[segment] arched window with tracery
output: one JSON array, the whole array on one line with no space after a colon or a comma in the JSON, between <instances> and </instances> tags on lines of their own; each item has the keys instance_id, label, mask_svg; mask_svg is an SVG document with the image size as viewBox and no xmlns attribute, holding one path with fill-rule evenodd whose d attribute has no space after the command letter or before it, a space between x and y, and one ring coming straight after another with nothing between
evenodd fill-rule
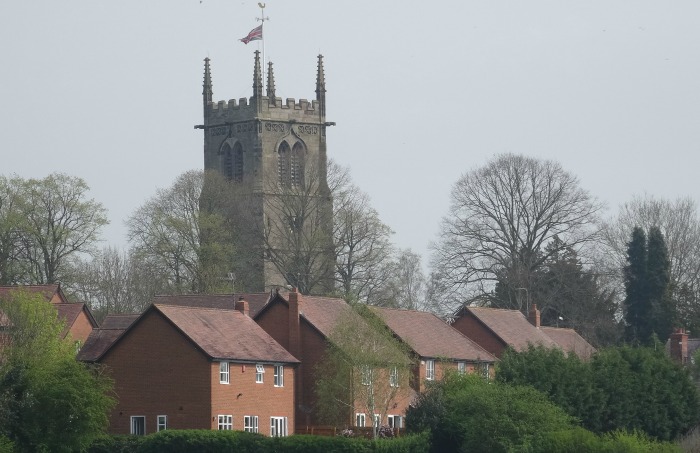
<instances>
[{"instance_id":1,"label":"arched window with tracery","mask_svg":"<svg viewBox=\"0 0 700 453\"><path fill-rule=\"evenodd\" d=\"M289 186L290 182L290 159L291 151L289 146L287 142L283 141L280 145L278 149L278 180L281 185Z\"/></svg>"},{"instance_id":2,"label":"arched window with tracery","mask_svg":"<svg viewBox=\"0 0 700 453\"><path fill-rule=\"evenodd\" d=\"M223 159L222 172L227 179L237 182L243 181L243 157L244 155L242 146L240 142L237 142L232 149L229 143L225 144L222 150Z\"/></svg>"},{"instance_id":3,"label":"arched window with tracery","mask_svg":"<svg viewBox=\"0 0 700 453\"><path fill-rule=\"evenodd\" d=\"M233 173L233 154L230 146L227 142L222 150L223 158L223 166L222 171L224 176L228 179L232 179Z\"/></svg>"},{"instance_id":4,"label":"arched window with tracery","mask_svg":"<svg viewBox=\"0 0 700 453\"><path fill-rule=\"evenodd\" d=\"M304 149L301 143L297 142L294 146L291 153L290 160L290 182L293 187L299 187L303 185L304 181Z\"/></svg>"},{"instance_id":5,"label":"arched window with tracery","mask_svg":"<svg viewBox=\"0 0 700 453\"><path fill-rule=\"evenodd\" d=\"M234 146L232 156L232 166L231 179L236 182L241 182L243 178L243 152L242 145L238 141Z\"/></svg>"}]
</instances>

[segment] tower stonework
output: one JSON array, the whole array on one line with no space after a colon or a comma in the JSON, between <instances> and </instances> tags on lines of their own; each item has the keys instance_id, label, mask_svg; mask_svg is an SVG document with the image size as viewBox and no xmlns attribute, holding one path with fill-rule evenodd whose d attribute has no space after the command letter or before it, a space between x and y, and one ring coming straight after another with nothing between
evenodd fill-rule
<instances>
[{"instance_id":1,"label":"tower stonework","mask_svg":"<svg viewBox=\"0 0 700 453\"><path fill-rule=\"evenodd\" d=\"M323 57L318 55L315 101L276 97L273 65L269 62L266 87L261 70L260 52L256 50L254 59L252 97L214 102L210 62L209 58L205 59L203 97L204 129L204 169L216 171L229 179L233 197L237 199L228 215L232 216L237 230L233 234L238 238L234 245L238 258L232 268L236 276L236 286L241 289L259 291L287 285L299 287L302 292L321 294L332 291L332 202L327 181L326 131L325 104L326 93Z\"/></svg>"}]
</instances>

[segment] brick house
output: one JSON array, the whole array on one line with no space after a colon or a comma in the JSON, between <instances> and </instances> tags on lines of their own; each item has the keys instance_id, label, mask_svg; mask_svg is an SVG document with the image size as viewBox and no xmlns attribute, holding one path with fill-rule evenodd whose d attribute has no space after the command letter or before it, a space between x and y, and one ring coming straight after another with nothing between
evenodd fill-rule
<instances>
[{"instance_id":1,"label":"brick house","mask_svg":"<svg viewBox=\"0 0 700 453\"><path fill-rule=\"evenodd\" d=\"M423 392L426 388L426 381L440 380L448 369L463 373L481 372L493 376L493 364L498 360L495 356L432 313L419 311L373 307L372 309L386 324L396 337L409 346L414 356L415 362L412 379L412 385L416 392Z\"/></svg>"},{"instance_id":2,"label":"brick house","mask_svg":"<svg viewBox=\"0 0 700 453\"><path fill-rule=\"evenodd\" d=\"M45 285L5 286L0 286L0 299L8 298L13 292L22 291L34 295L39 295L54 306L58 313L58 318L66 324L60 338L70 338L77 343L79 347L84 344L91 332L99 326L87 305L83 303L69 303L59 284L47 284ZM0 320L0 325L8 320Z\"/></svg>"},{"instance_id":3,"label":"brick house","mask_svg":"<svg viewBox=\"0 0 700 453\"><path fill-rule=\"evenodd\" d=\"M249 317L246 303L240 303L238 310L153 304L135 320L133 316L114 316L105 318L105 329L98 329L89 338L78 357L82 361L103 364L114 380L118 403L111 413L109 432L116 434L146 434L165 429L232 429L259 432L270 435L288 435L294 432L294 399L295 369L299 362L262 329Z\"/></svg>"},{"instance_id":4,"label":"brick house","mask_svg":"<svg viewBox=\"0 0 700 453\"><path fill-rule=\"evenodd\" d=\"M533 303L527 317L517 310L464 306L457 312L452 326L466 336L497 357L501 357L506 348L511 348L517 351L527 350L530 345L561 349L567 353L575 353L582 359L587 360L597 350L572 329L540 326L540 312Z\"/></svg>"},{"instance_id":5,"label":"brick house","mask_svg":"<svg viewBox=\"0 0 700 453\"><path fill-rule=\"evenodd\" d=\"M329 297L303 296L295 290L288 293L276 293L255 317L256 322L278 342L302 362L297 373L296 390L296 418L298 426L306 426L320 423L316 415L316 399L315 392L317 380L317 368L322 361L329 345L329 339L338 324L349 318L356 318L356 322L363 323L363 319L342 299ZM405 382L397 393L393 403L393 412L383 420L378 420L379 423L393 426L394 416L402 418L405 407L415 398L415 391ZM366 415L358 422L357 416L347 423L361 426L370 425L372 419ZM356 399L355 406L359 406ZM387 383L390 377L386 376ZM400 427L400 422L395 426Z\"/></svg>"}]
</instances>

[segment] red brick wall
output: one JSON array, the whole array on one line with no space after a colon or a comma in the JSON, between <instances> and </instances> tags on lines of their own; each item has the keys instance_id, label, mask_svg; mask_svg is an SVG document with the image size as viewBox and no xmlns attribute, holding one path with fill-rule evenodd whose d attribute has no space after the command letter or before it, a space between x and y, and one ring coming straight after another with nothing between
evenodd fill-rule
<instances>
[{"instance_id":1,"label":"red brick wall","mask_svg":"<svg viewBox=\"0 0 700 453\"><path fill-rule=\"evenodd\" d=\"M283 347L289 351L288 309L288 307L283 303L278 301L266 308L264 312L257 318L255 320L259 325ZM302 360L298 356L297 359Z\"/></svg>"},{"instance_id":2,"label":"red brick wall","mask_svg":"<svg viewBox=\"0 0 700 453\"><path fill-rule=\"evenodd\" d=\"M298 417L297 422L304 425L313 424L317 423L314 412L315 404L316 369L323 358L326 351L327 343L325 338L306 321L302 319L300 332L301 334L301 345L302 357L297 358L302 361L300 368L301 381L297 391L297 401L302 404L304 408L308 408L312 412L299 410L297 413Z\"/></svg>"},{"instance_id":3,"label":"red brick wall","mask_svg":"<svg viewBox=\"0 0 700 453\"><path fill-rule=\"evenodd\" d=\"M500 358L507 345L470 314L465 314L455 320L452 326L493 355Z\"/></svg>"},{"instance_id":4,"label":"red brick wall","mask_svg":"<svg viewBox=\"0 0 700 453\"><path fill-rule=\"evenodd\" d=\"M84 344L87 338L92 331L93 327L87 315L82 311L78 316L72 326L70 327L69 334L73 340L79 340L81 344Z\"/></svg>"},{"instance_id":5,"label":"red brick wall","mask_svg":"<svg viewBox=\"0 0 700 453\"><path fill-rule=\"evenodd\" d=\"M146 433L156 432L156 415L168 415L168 428L177 429L196 428L208 430L211 426L211 383L212 365L205 356L156 311L149 311L106 355L103 360L115 381L115 392L119 402L110 415L110 432L116 434L130 434L130 416L146 416Z\"/></svg>"},{"instance_id":6,"label":"red brick wall","mask_svg":"<svg viewBox=\"0 0 700 453\"><path fill-rule=\"evenodd\" d=\"M263 378L263 383L256 383L256 365L250 364L230 363L229 369L230 375L229 384L220 384L219 362L211 363L212 408L211 429L218 429L218 415L233 415L233 430L244 430L244 415L259 416L259 432L266 435L270 435L270 417L288 417L288 434L293 434L295 424L294 403L295 371L292 366L284 365L284 382L282 387L274 387L274 365L269 363L263 363L265 371Z\"/></svg>"}]
</instances>

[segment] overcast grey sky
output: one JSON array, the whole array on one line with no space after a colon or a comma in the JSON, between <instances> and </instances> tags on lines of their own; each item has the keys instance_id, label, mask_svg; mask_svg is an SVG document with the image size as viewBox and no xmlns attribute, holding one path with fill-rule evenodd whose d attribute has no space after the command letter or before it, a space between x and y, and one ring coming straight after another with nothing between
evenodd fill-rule
<instances>
[{"instance_id":1,"label":"overcast grey sky","mask_svg":"<svg viewBox=\"0 0 700 453\"><path fill-rule=\"evenodd\" d=\"M442 2L267 0L264 56L274 62L277 94L284 98L314 98L317 53L325 55L328 120L338 123L328 134L328 156L351 168L354 181L369 194L382 219L395 230L395 243L425 255L448 208L450 188L462 173L483 164L495 154L509 152L554 159L580 178L581 185L609 205L609 214L635 194L647 193L668 198L689 195L700 201L697 179L700 139L700 1L446 1ZM211 57L215 100L228 100L251 96L254 42L246 46L237 40L254 28L259 10L255 1L194 0L163 1L4 1L0 5L0 173L39 178L58 171L85 178L94 198L108 207L111 224L105 231L106 244L126 246L124 220L160 187L168 187L181 172L202 167L202 132L192 127L202 122L201 99L204 56Z\"/></svg>"}]
</instances>

